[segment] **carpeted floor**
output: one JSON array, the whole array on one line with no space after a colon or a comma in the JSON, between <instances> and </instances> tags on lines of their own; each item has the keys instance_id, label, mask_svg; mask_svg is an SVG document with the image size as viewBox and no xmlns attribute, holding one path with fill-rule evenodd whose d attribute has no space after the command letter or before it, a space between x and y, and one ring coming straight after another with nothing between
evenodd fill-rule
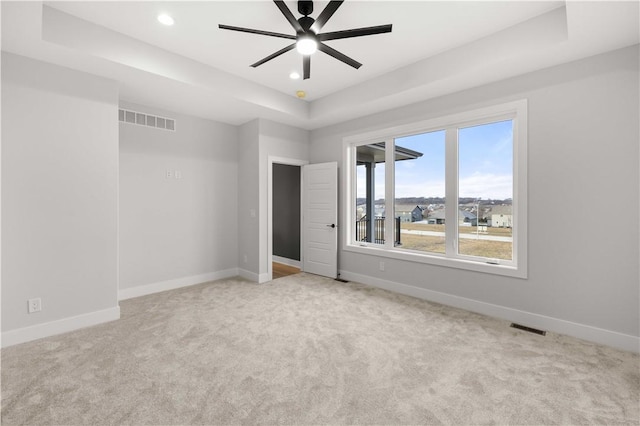
<instances>
[{"instance_id":1,"label":"carpeted floor","mask_svg":"<svg viewBox=\"0 0 640 426\"><path fill-rule=\"evenodd\" d=\"M133 299L121 302L122 320L2 350L2 424L352 424L638 424L640 416L640 359L637 355L558 335L539 336L509 328L506 322L352 283L343 283L307 274L298 274L258 285L239 279L229 279Z\"/></svg>"}]
</instances>

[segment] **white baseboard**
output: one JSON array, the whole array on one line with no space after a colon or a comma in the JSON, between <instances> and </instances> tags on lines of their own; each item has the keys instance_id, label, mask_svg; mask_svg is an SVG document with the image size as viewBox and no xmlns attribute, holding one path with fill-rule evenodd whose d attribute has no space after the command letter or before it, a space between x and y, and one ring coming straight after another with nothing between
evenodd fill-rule
<instances>
[{"instance_id":1,"label":"white baseboard","mask_svg":"<svg viewBox=\"0 0 640 426\"><path fill-rule=\"evenodd\" d=\"M238 275L253 282L262 283L269 281L269 274L267 273L258 274L253 272L242 269L238 269Z\"/></svg>"},{"instance_id":2,"label":"white baseboard","mask_svg":"<svg viewBox=\"0 0 640 426\"><path fill-rule=\"evenodd\" d=\"M255 282L259 282L259 275L253 272L240 268L238 270L238 275L248 280Z\"/></svg>"},{"instance_id":3,"label":"white baseboard","mask_svg":"<svg viewBox=\"0 0 640 426\"><path fill-rule=\"evenodd\" d=\"M262 283L270 281L268 273L261 273L263 274L259 274L258 279L258 283L262 284Z\"/></svg>"},{"instance_id":4,"label":"white baseboard","mask_svg":"<svg viewBox=\"0 0 640 426\"><path fill-rule=\"evenodd\" d=\"M635 336L620 333L595 327L515 309L439 292L422 288L346 271L340 271L340 278L384 289L398 293L486 315L506 320L527 326L566 335L636 353L640 352L640 338Z\"/></svg>"},{"instance_id":5,"label":"white baseboard","mask_svg":"<svg viewBox=\"0 0 640 426\"><path fill-rule=\"evenodd\" d=\"M68 332L95 325L120 319L120 306L116 307L53 321L9 331L3 332L1 336L1 347L6 347L35 340L38 339Z\"/></svg>"},{"instance_id":6,"label":"white baseboard","mask_svg":"<svg viewBox=\"0 0 640 426\"><path fill-rule=\"evenodd\" d=\"M237 268L232 268L230 269L204 274L179 278L150 284L127 288L119 290L118 296L119 300L124 300L160 292L189 286L236 276L240 273Z\"/></svg>"},{"instance_id":7,"label":"white baseboard","mask_svg":"<svg viewBox=\"0 0 640 426\"><path fill-rule=\"evenodd\" d=\"M294 267L301 268L301 262L297 260L282 257L274 255L272 257L272 261Z\"/></svg>"}]
</instances>

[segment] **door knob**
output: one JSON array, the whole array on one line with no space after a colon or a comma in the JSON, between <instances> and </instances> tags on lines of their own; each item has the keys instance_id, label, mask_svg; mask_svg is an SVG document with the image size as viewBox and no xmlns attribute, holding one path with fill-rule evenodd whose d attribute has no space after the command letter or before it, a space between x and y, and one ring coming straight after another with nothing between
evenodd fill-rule
<instances>
[{"instance_id":1,"label":"door knob","mask_svg":"<svg viewBox=\"0 0 640 426\"><path fill-rule=\"evenodd\" d=\"M334 224L330 224L332 225L326 225L326 226L331 228L335 228L337 226Z\"/></svg>"}]
</instances>

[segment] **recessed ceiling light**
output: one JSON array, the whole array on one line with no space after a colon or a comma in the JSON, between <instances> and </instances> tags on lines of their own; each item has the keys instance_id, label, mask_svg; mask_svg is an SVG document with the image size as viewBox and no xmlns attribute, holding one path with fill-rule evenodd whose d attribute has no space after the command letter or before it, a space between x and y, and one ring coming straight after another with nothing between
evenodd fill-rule
<instances>
[{"instance_id":1,"label":"recessed ceiling light","mask_svg":"<svg viewBox=\"0 0 640 426\"><path fill-rule=\"evenodd\" d=\"M174 20L172 17L166 14L159 14L157 18L159 22L165 25L169 26L173 25L175 21Z\"/></svg>"},{"instance_id":2,"label":"recessed ceiling light","mask_svg":"<svg viewBox=\"0 0 640 426\"><path fill-rule=\"evenodd\" d=\"M305 98L306 96L306 92L302 90L298 90L296 93L297 97L301 99Z\"/></svg>"},{"instance_id":3,"label":"recessed ceiling light","mask_svg":"<svg viewBox=\"0 0 640 426\"><path fill-rule=\"evenodd\" d=\"M300 74L297 72L294 71L290 73L289 77L292 79L298 79L300 78Z\"/></svg>"}]
</instances>

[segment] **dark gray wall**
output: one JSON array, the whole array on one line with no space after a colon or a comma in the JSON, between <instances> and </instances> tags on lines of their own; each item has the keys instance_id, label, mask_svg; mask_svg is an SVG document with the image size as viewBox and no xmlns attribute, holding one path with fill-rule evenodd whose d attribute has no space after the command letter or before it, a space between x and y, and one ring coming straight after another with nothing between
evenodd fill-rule
<instances>
[{"instance_id":1,"label":"dark gray wall","mask_svg":"<svg viewBox=\"0 0 640 426\"><path fill-rule=\"evenodd\" d=\"M299 166L295 166L280 164L273 164L273 255L300 261L300 190L301 170Z\"/></svg>"}]
</instances>

